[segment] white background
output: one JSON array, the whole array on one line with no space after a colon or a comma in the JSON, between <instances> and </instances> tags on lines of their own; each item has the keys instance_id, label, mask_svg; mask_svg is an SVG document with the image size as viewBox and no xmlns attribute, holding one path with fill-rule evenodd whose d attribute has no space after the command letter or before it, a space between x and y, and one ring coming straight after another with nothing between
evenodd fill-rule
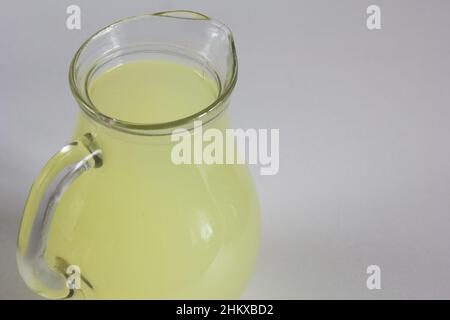
<instances>
[{"instance_id":1,"label":"white background","mask_svg":"<svg viewBox=\"0 0 450 320\"><path fill-rule=\"evenodd\" d=\"M15 261L16 236L23 206L31 183L48 158L70 139L78 109L68 87L67 72L72 56L83 40L100 28L120 18L143 13L175 9L188 9L201 12L224 22L233 30L237 44L240 72L230 109L234 127L280 129L280 170L277 176L259 176L257 166L253 171L261 201L263 220L263 239L256 269L243 298L262 299L343 298L448 298L450 294L450 154L449 149L450 127L450 48L448 39L450 28L450 1L335 1L331 0L223 1L137 1L69 1L65 0L11 1L1 2L0 22L0 298L36 298L19 277ZM71 32L65 28L66 7L77 3L82 9L82 29ZM370 31L366 28L366 9L371 3L381 6L382 30ZM369 291L366 287L366 266L378 264L382 271L382 289Z\"/></svg>"}]
</instances>

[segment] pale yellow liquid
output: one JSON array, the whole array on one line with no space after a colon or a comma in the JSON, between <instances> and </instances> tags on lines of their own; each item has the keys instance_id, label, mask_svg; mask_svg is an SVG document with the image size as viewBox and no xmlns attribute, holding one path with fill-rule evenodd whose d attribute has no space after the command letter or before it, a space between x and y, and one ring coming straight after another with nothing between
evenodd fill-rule
<instances>
[{"instance_id":1,"label":"pale yellow liquid","mask_svg":"<svg viewBox=\"0 0 450 320\"><path fill-rule=\"evenodd\" d=\"M144 137L118 132L98 124L81 114L74 138L90 132L103 152L103 166L85 173L69 186L57 207L51 227L46 260L52 269L63 274L67 265L79 265L83 278L81 290L75 292L74 298L203 299L218 299L239 298L252 271L258 247L260 226L258 202L248 170L242 165L174 165L169 157L173 144L168 137ZM166 61L138 61L119 66L97 77L90 86L90 99L103 114L123 120L146 123L165 122L182 118L203 109L215 100L219 91L214 80L192 68ZM19 241L19 255L25 252L33 217L24 215ZM209 125L222 130L227 127L226 117L222 114ZM45 288L34 289L44 296L52 296ZM27 283L32 287L32 278Z\"/></svg>"},{"instance_id":2,"label":"pale yellow liquid","mask_svg":"<svg viewBox=\"0 0 450 320\"><path fill-rule=\"evenodd\" d=\"M189 116L207 107L217 98L218 90L216 82L204 73L184 65L166 61L157 61L150 60L144 61L130 62L112 69L100 75L90 86L89 93L91 100L101 112L109 116L126 121L138 123L159 123L172 121Z\"/></svg>"}]
</instances>

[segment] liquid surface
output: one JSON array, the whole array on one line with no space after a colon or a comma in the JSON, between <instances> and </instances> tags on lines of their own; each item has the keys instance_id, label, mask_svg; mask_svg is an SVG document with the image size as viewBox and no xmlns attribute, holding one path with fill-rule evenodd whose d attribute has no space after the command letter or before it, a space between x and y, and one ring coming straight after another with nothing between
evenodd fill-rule
<instances>
[{"instance_id":1,"label":"liquid surface","mask_svg":"<svg viewBox=\"0 0 450 320\"><path fill-rule=\"evenodd\" d=\"M168 61L152 60L143 60L123 64L108 71L95 78L89 89L89 97L98 110L111 117L122 120L137 123L160 123L172 121L186 117L202 110L214 102L218 95L218 88L216 82L203 72L187 66Z\"/></svg>"},{"instance_id":2,"label":"liquid surface","mask_svg":"<svg viewBox=\"0 0 450 320\"><path fill-rule=\"evenodd\" d=\"M242 292L253 268L258 247L260 226L258 201L248 169L243 165L173 165L170 155L174 144L169 137L143 137L127 135L112 135L110 129L98 125L82 113L73 138L77 139L88 132L94 135L96 144L102 149L103 164L84 173L68 186L56 207L49 234L45 263L58 275L67 275L67 266L78 266L81 271L81 289L75 292L74 298L195 299L223 299L238 298ZM130 121L158 122L172 120L190 114L215 99L216 92L211 79L203 78L194 70L168 62L154 61L142 61L120 66L94 79L90 92L91 98L103 112ZM30 197L21 226L18 261L22 277L33 290L46 297L61 298L46 287L38 285L38 273L30 271L37 262L23 259L28 245L34 215L39 205L39 197ZM40 186L54 169L63 166L56 157L42 170L33 187L42 192ZM223 130L228 126L224 112L207 125Z\"/></svg>"}]
</instances>

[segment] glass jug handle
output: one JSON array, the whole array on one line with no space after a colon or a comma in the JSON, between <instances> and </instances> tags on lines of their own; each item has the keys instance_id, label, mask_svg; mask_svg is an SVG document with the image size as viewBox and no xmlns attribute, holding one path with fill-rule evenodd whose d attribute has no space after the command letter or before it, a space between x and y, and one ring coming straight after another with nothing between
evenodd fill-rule
<instances>
[{"instance_id":1,"label":"glass jug handle","mask_svg":"<svg viewBox=\"0 0 450 320\"><path fill-rule=\"evenodd\" d=\"M86 134L79 140L74 141L65 146L55 155L50 159L36 179L30 191L25 207L18 239L19 248L18 255L19 269L27 284L38 292L44 292L52 298L66 298L71 296L75 293L66 282L66 266L61 266L65 270L54 270L49 267L45 259L50 228L56 207L64 192L75 179L91 168L99 168L102 164L101 150L95 144L91 134Z\"/></svg>"}]
</instances>

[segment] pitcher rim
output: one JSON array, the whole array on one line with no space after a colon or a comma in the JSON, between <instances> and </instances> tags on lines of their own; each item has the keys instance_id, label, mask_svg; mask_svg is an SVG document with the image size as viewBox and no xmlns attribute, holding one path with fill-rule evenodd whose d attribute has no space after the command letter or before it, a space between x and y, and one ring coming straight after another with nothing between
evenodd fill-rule
<instances>
[{"instance_id":1,"label":"pitcher rim","mask_svg":"<svg viewBox=\"0 0 450 320\"><path fill-rule=\"evenodd\" d=\"M161 133L161 130L166 131L170 129L180 128L187 124L189 125L187 129L192 129L192 125L195 120L200 120L204 118L209 114L218 109L218 115L226 108L224 103L231 94L237 82L238 66L236 51L233 35L230 29L224 24L201 13L189 10L175 10L149 13L127 17L116 21L102 28L90 36L82 44L76 52L71 61L69 69L69 84L73 95L81 108L89 117L107 127L132 134L143 135L168 135L173 131ZM197 112L183 118L171 121L156 123L138 123L123 120L109 116L97 109L93 103L82 95L76 81L76 65L81 54L87 46L99 36L107 32L112 28L122 23L153 16L168 18L194 20L207 20L215 24L226 31L230 44L232 58L231 75L230 80L212 103ZM204 124L215 118L215 116L203 122ZM224 109L220 110L221 106Z\"/></svg>"}]
</instances>

